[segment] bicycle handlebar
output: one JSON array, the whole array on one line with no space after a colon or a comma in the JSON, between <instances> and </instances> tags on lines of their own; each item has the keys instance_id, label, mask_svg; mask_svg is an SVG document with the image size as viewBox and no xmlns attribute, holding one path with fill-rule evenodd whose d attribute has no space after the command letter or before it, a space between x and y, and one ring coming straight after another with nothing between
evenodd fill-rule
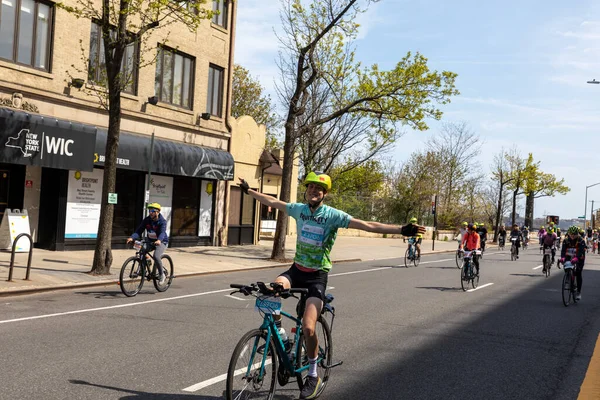
<instances>
[{"instance_id":1,"label":"bicycle handlebar","mask_svg":"<svg viewBox=\"0 0 600 400\"><path fill-rule=\"evenodd\" d=\"M257 282L250 285L238 284L230 284L230 288L239 289L230 294L238 293L242 293L246 296L251 295L256 292L259 292L264 295L275 296L279 296L285 299L291 297L298 298L293 294L307 294L309 289L303 288L294 288L284 289L282 284L271 282L268 287L264 282Z\"/></svg>"}]
</instances>

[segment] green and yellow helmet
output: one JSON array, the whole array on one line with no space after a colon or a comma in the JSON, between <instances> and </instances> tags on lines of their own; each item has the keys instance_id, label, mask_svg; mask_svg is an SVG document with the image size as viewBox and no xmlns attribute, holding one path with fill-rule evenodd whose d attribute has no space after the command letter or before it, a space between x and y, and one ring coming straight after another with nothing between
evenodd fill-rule
<instances>
[{"instance_id":1,"label":"green and yellow helmet","mask_svg":"<svg viewBox=\"0 0 600 400\"><path fill-rule=\"evenodd\" d=\"M579 233L579 227L575 226L568 227L567 234L572 235L580 234Z\"/></svg>"},{"instance_id":2,"label":"green and yellow helmet","mask_svg":"<svg viewBox=\"0 0 600 400\"><path fill-rule=\"evenodd\" d=\"M304 185L308 185L310 183L316 184L322 187L327 191L331 190L332 184L331 178L328 175L320 173L318 174L314 172L310 172L306 177L304 181Z\"/></svg>"},{"instance_id":3,"label":"green and yellow helmet","mask_svg":"<svg viewBox=\"0 0 600 400\"><path fill-rule=\"evenodd\" d=\"M154 202L147 205L147 209L156 209L160 211L161 209L161 205L158 203Z\"/></svg>"}]
</instances>

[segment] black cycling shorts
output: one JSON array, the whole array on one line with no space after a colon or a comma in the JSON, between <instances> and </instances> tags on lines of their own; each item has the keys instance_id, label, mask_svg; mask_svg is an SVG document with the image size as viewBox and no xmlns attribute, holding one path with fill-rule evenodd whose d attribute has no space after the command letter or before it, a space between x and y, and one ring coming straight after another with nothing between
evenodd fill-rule
<instances>
[{"instance_id":1,"label":"black cycling shorts","mask_svg":"<svg viewBox=\"0 0 600 400\"><path fill-rule=\"evenodd\" d=\"M308 288L308 293L307 298L316 297L323 301L325 300L325 296L328 278L328 273L324 271L305 272L298 269L294 263L288 270L279 275L287 278L290 282L292 288Z\"/></svg>"}]
</instances>

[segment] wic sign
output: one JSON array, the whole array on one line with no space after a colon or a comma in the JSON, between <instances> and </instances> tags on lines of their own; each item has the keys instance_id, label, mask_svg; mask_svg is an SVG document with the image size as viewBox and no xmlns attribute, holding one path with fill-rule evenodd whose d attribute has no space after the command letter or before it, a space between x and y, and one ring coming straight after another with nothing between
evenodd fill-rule
<instances>
[{"instance_id":1,"label":"wic sign","mask_svg":"<svg viewBox=\"0 0 600 400\"><path fill-rule=\"evenodd\" d=\"M0 162L40 166L73 170L91 171L93 166L96 135L95 128L87 125L71 123L67 121L62 121L5 109L0 109Z\"/></svg>"}]
</instances>

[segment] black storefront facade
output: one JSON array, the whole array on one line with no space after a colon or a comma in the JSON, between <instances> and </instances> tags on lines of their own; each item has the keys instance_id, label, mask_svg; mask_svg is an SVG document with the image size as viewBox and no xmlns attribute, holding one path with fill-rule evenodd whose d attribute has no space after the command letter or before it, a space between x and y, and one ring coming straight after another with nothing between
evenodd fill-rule
<instances>
[{"instance_id":1,"label":"black storefront facade","mask_svg":"<svg viewBox=\"0 0 600 400\"><path fill-rule=\"evenodd\" d=\"M11 166L17 174L28 165L41 167L41 181L38 228L36 246L53 250L81 250L94 248L100 209L106 135L106 130L87 125L0 108L0 178L3 165ZM214 244L217 181L233 179L234 161L229 152L159 139L154 140L151 160L151 137L121 132L118 153L116 187L117 202L114 207L113 248L124 246L125 240L143 219L145 200L160 202L169 227L170 247ZM17 201L9 201L7 208L22 208ZM151 178L148 183L148 168L152 164Z\"/></svg>"}]
</instances>

